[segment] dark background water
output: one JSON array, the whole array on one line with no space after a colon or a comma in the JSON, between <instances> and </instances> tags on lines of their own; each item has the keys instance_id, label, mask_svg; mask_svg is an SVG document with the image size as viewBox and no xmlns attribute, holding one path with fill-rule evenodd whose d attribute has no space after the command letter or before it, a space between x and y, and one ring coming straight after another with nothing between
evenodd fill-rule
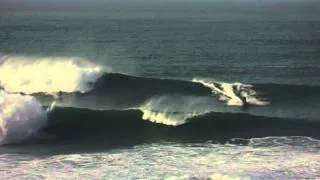
<instances>
[{"instance_id":1,"label":"dark background water","mask_svg":"<svg viewBox=\"0 0 320 180\"><path fill-rule=\"evenodd\" d=\"M204 77L227 81L239 81L249 83L269 84L268 83L299 85L320 85L320 4L316 1L218 1L184 2L180 1L152 2L137 1L133 2L106 2L98 1L94 3L77 3L73 1L59 2L44 2L30 1L30 3L3 1L1 6L2 12L0 16L0 51L4 53L12 53L30 55L82 57L110 68L114 71L142 76L150 76L189 79L195 77Z\"/></svg>"}]
</instances>

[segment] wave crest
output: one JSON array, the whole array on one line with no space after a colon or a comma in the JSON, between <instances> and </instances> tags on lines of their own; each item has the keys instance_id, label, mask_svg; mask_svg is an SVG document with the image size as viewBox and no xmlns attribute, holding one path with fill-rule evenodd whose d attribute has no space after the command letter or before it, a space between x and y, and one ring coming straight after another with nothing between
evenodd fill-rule
<instances>
[{"instance_id":1,"label":"wave crest","mask_svg":"<svg viewBox=\"0 0 320 180\"><path fill-rule=\"evenodd\" d=\"M187 122L187 120L192 118L198 116L211 112L210 107L206 101L208 101L207 99L202 97L184 96L178 96L170 95L172 96L166 95L168 96L164 96L156 97L152 98L139 108L143 113L142 120L148 120L152 122L159 123L167 125L176 126L181 125Z\"/></svg>"},{"instance_id":2,"label":"wave crest","mask_svg":"<svg viewBox=\"0 0 320 180\"><path fill-rule=\"evenodd\" d=\"M22 92L27 94L31 94L41 92L52 94L60 91L67 92L87 92L92 89L93 83L103 74L103 70L100 66L92 64L80 58L76 58L72 57L68 58L64 57L37 57L15 56L7 56L1 55L0 66L0 85L8 92Z\"/></svg>"}]
</instances>

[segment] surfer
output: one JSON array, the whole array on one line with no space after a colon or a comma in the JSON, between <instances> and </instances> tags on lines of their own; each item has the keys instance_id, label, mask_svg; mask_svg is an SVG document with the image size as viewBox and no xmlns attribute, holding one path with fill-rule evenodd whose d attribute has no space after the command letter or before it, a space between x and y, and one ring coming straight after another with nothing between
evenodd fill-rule
<instances>
[{"instance_id":1,"label":"surfer","mask_svg":"<svg viewBox=\"0 0 320 180\"><path fill-rule=\"evenodd\" d=\"M62 91L58 91L58 93L56 95L56 99L62 99L63 92Z\"/></svg>"},{"instance_id":2,"label":"surfer","mask_svg":"<svg viewBox=\"0 0 320 180\"><path fill-rule=\"evenodd\" d=\"M46 94L48 95L52 95L54 99L62 99L62 96L63 92L61 91L56 92L58 93Z\"/></svg>"},{"instance_id":3,"label":"surfer","mask_svg":"<svg viewBox=\"0 0 320 180\"><path fill-rule=\"evenodd\" d=\"M240 99L242 100L243 104L243 106L247 106L248 104L246 96L241 96Z\"/></svg>"},{"instance_id":4,"label":"surfer","mask_svg":"<svg viewBox=\"0 0 320 180\"><path fill-rule=\"evenodd\" d=\"M232 88L234 93L242 102L242 106L243 108L247 108L249 104L247 100L247 94L242 86L238 87L239 86L233 86Z\"/></svg>"}]
</instances>

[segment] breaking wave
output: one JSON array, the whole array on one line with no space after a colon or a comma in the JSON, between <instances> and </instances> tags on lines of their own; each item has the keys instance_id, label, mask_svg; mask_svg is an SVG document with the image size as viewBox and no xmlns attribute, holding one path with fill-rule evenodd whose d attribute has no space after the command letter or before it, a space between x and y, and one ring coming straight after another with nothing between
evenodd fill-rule
<instances>
[{"instance_id":1,"label":"breaking wave","mask_svg":"<svg viewBox=\"0 0 320 180\"><path fill-rule=\"evenodd\" d=\"M219 95L221 101L225 101L228 105L233 106L243 106L244 104L244 98L247 103L253 105L257 105L261 106L266 105L269 103L266 101L260 100L255 96L257 96L257 92L253 90L253 86L248 84L243 84L238 82L234 83L230 83L214 81L205 79L193 79L192 82L200 83L205 86L211 89L213 93Z\"/></svg>"},{"instance_id":2,"label":"breaking wave","mask_svg":"<svg viewBox=\"0 0 320 180\"><path fill-rule=\"evenodd\" d=\"M53 130L55 134L61 134L57 131L65 130L60 125L69 128L64 133L74 132L73 127L78 127L77 132L81 130L83 124L89 127L95 118L99 126L87 131L95 131L100 127L103 132L110 122L117 124L136 127L140 125L169 129L187 129L193 131L199 126L203 127L209 124L211 128L220 133L226 125L233 128L259 126L268 127L273 119L277 126L271 126L277 130L278 126L291 127L295 124L291 121L283 121L283 119L303 118L303 126L311 128L305 120L316 119L318 114L312 114L306 110L309 116L288 116L285 111L290 111L294 106L283 106L284 100L303 96L307 90L312 99L320 99L316 94L320 87L307 87L266 84L257 84L253 85L236 82L235 83L204 79L181 80L140 77L106 72L106 68L90 63L81 58L20 56L0 54L0 89L1 93L0 106L0 132L1 136L0 144L19 142L37 135L39 129L44 132ZM258 124L254 121L247 122L243 119L258 119L262 120ZM56 131L52 123L59 121L59 130ZM280 109L276 115L272 113L274 109ZM271 105L264 109L258 107ZM307 99L300 102L310 103ZM235 120L230 121L227 117L231 117ZM47 121L46 115L52 118ZM128 124L128 120L136 125ZM47 106L47 112L42 108ZM135 131L129 127L128 131ZM287 94L289 88L292 92ZM277 117L282 122L277 122ZM261 127L257 132L261 132Z\"/></svg>"},{"instance_id":3,"label":"breaking wave","mask_svg":"<svg viewBox=\"0 0 320 180\"><path fill-rule=\"evenodd\" d=\"M67 92L87 92L92 89L92 85L103 73L103 69L99 66L89 63L82 59L72 57L68 58L64 57L43 57L21 56L12 56L0 55L0 85L8 92L22 92L27 94L31 94L41 92L52 94L56 93L60 91Z\"/></svg>"},{"instance_id":4,"label":"breaking wave","mask_svg":"<svg viewBox=\"0 0 320 180\"><path fill-rule=\"evenodd\" d=\"M142 119L151 121L152 122L159 123L167 125L177 126L186 123L188 119L190 119L210 112L214 109L211 108L207 98L203 97L180 96L174 95L176 96L165 96L155 97L147 101L144 105L139 108L143 113Z\"/></svg>"},{"instance_id":5,"label":"breaking wave","mask_svg":"<svg viewBox=\"0 0 320 180\"><path fill-rule=\"evenodd\" d=\"M27 94L43 93L47 94L56 95L60 92L64 92L68 93L77 92L86 93L92 91L103 91L110 90L111 88L123 91L124 89L131 94L133 90L137 90L148 95L143 101L147 100L156 95L176 93L195 95L208 95L210 91L220 97L218 98L230 106L242 106L247 104L256 105L265 105L269 103L258 99L256 91L252 90L254 86L240 83L230 83L197 79L190 81L163 79L137 77L118 74L107 73L105 69L100 66L90 63L83 59L72 57L68 58L64 57L43 57L21 56L12 56L0 55L0 84L7 92L14 93L21 92Z\"/></svg>"},{"instance_id":6,"label":"breaking wave","mask_svg":"<svg viewBox=\"0 0 320 180\"><path fill-rule=\"evenodd\" d=\"M32 137L36 136L39 129L43 127L46 123L46 113L43 109L42 105L35 98L31 96L25 96L17 94L8 94L4 91L0 91L0 145L12 143L17 143Z\"/></svg>"}]
</instances>

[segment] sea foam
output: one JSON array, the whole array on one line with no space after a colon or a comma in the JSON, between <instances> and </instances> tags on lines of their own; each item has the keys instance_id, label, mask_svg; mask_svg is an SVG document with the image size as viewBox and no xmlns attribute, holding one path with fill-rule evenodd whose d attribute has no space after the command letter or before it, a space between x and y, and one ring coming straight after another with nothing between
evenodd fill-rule
<instances>
[{"instance_id":1,"label":"sea foam","mask_svg":"<svg viewBox=\"0 0 320 180\"><path fill-rule=\"evenodd\" d=\"M13 143L17 143L27 139L36 136L39 129L45 125L46 121L46 113L43 109L41 104L33 97L28 95L13 94L9 94L3 91L0 91L0 145Z\"/></svg>"}]
</instances>

